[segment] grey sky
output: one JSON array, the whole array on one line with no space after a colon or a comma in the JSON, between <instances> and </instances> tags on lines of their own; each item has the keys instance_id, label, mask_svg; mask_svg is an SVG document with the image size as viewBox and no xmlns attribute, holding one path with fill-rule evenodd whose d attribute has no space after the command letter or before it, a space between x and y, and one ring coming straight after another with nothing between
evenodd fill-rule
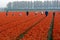
<instances>
[{"instance_id":1,"label":"grey sky","mask_svg":"<svg viewBox=\"0 0 60 40\"><path fill-rule=\"evenodd\" d=\"M7 7L5 6L9 3L7 2L19 1L23 1L21 0L0 0L0 8L3 7L1 8L5 7ZM48 1L46 0L22 0L25 1ZM48 0L51 1L53 0Z\"/></svg>"}]
</instances>

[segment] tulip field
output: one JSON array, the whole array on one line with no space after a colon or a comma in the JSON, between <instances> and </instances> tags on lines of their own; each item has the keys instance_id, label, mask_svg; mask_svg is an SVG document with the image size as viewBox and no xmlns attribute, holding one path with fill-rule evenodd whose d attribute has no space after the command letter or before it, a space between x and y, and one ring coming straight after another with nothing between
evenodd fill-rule
<instances>
[{"instance_id":1,"label":"tulip field","mask_svg":"<svg viewBox=\"0 0 60 40\"><path fill-rule=\"evenodd\" d=\"M29 11L29 12L28 16L27 16L25 11L13 11L15 12L8 11L10 12L0 12L0 40L60 40L60 12L58 11L55 12L55 16L53 16L53 12L51 11L48 12L48 16L45 15L45 13L44 11L42 15L40 11L39 10L36 14L34 11ZM7 15L5 14L7 13ZM52 29L52 27L53 27L53 28ZM50 29L51 29L51 30L50 31Z\"/></svg>"}]
</instances>

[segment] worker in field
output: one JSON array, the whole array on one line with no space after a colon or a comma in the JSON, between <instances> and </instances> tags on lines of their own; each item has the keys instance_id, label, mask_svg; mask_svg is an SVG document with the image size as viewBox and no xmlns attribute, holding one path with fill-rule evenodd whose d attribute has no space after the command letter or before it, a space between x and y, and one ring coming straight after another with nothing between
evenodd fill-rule
<instances>
[{"instance_id":1,"label":"worker in field","mask_svg":"<svg viewBox=\"0 0 60 40\"><path fill-rule=\"evenodd\" d=\"M55 12L53 12L53 16L55 16Z\"/></svg>"},{"instance_id":2,"label":"worker in field","mask_svg":"<svg viewBox=\"0 0 60 40\"><path fill-rule=\"evenodd\" d=\"M45 15L48 16L48 11L45 11Z\"/></svg>"},{"instance_id":3,"label":"worker in field","mask_svg":"<svg viewBox=\"0 0 60 40\"><path fill-rule=\"evenodd\" d=\"M36 10L35 14L36 16L38 12Z\"/></svg>"},{"instance_id":4,"label":"worker in field","mask_svg":"<svg viewBox=\"0 0 60 40\"><path fill-rule=\"evenodd\" d=\"M6 16L8 16L8 9L6 12Z\"/></svg>"},{"instance_id":5,"label":"worker in field","mask_svg":"<svg viewBox=\"0 0 60 40\"><path fill-rule=\"evenodd\" d=\"M43 15L43 11L41 11L41 15Z\"/></svg>"},{"instance_id":6,"label":"worker in field","mask_svg":"<svg viewBox=\"0 0 60 40\"><path fill-rule=\"evenodd\" d=\"M29 12L27 10L26 14L28 17Z\"/></svg>"}]
</instances>

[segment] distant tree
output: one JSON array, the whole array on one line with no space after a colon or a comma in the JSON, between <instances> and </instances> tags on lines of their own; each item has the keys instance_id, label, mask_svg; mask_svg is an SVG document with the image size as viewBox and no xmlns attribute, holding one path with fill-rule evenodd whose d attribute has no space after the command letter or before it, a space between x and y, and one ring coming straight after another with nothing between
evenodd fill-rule
<instances>
[{"instance_id":1,"label":"distant tree","mask_svg":"<svg viewBox=\"0 0 60 40\"><path fill-rule=\"evenodd\" d=\"M10 5L12 5L10 1L7 5L7 8L10 9L13 7Z\"/></svg>"}]
</instances>

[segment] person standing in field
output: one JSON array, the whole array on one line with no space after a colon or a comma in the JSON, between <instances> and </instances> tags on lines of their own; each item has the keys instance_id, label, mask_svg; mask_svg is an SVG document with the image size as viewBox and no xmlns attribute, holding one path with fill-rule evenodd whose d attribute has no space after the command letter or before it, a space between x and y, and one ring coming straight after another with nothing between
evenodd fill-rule
<instances>
[{"instance_id":1,"label":"person standing in field","mask_svg":"<svg viewBox=\"0 0 60 40\"><path fill-rule=\"evenodd\" d=\"M6 16L8 16L8 9L6 12Z\"/></svg>"},{"instance_id":2,"label":"person standing in field","mask_svg":"<svg viewBox=\"0 0 60 40\"><path fill-rule=\"evenodd\" d=\"M48 16L48 11L45 11L45 15Z\"/></svg>"},{"instance_id":3,"label":"person standing in field","mask_svg":"<svg viewBox=\"0 0 60 40\"><path fill-rule=\"evenodd\" d=\"M36 10L35 15L37 15L38 11L37 12Z\"/></svg>"},{"instance_id":4,"label":"person standing in field","mask_svg":"<svg viewBox=\"0 0 60 40\"><path fill-rule=\"evenodd\" d=\"M55 16L55 12L53 12L53 16Z\"/></svg>"},{"instance_id":5,"label":"person standing in field","mask_svg":"<svg viewBox=\"0 0 60 40\"><path fill-rule=\"evenodd\" d=\"M41 15L43 15L43 11L41 11Z\"/></svg>"},{"instance_id":6,"label":"person standing in field","mask_svg":"<svg viewBox=\"0 0 60 40\"><path fill-rule=\"evenodd\" d=\"M26 14L28 17L29 12L27 10Z\"/></svg>"}]
</instances>

